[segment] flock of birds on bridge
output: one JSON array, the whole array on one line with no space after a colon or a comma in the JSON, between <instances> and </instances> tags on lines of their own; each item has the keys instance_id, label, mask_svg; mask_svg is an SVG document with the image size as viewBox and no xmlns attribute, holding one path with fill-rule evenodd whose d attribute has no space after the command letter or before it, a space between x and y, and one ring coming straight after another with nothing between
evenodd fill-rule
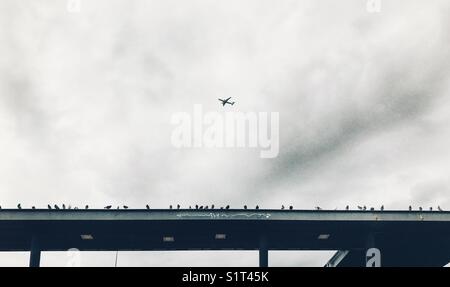
<instances>
[{"instance_id":1,"label":"flock of birds on bridge","mask_svg":"<svg viewBox=\"0 0 450 287\"><path fill-rule=\"evenodd\" d=\"M230 205L228 205L216 208L214 205L208 206L209 205L202 206L196 205L194 206L189 206L188 209L191 210L218 210L216 209L223 210L230 210ZM52 206L48 204L46 209L53 210L79 210L80 208L69 205L62 204L61 207L56 204ZM368 208L365 206L357 206L358 210L363 211L376 211L374 207ZM181 205L177 204L176 206L169 205L169 211L174 209L178 210L182 209ZM294 210L294 207L292 205L288 207L282 205L280 210ZM118 206L114 209L129 209L129 207L125 205L121 206ZM103 208L107 210L113 209L113 205L109 205ZM345 208L345 211L351 211L350 206L347 205ZM378 211L385 211L384 205L382 205ZM243 207L244 210L251 209L246 204ZM444 211L439 205L436 211ZM257 204L253 210L259 210L260 208ZM18 209L22 209L22 205L19 203L17 206ZM323 209L318 206L314 209L319 211ZM145 209L149 210L152 208L147 204ZM417 211L424 211L423 207L419 207ZM408 210L413 212L413 207L409 206ZM88 211L89 205L87 205L83 208ZM429 211L433 211L433 207L429 207ZM32 205L31 209L36 209L36 207ZM333 210L339 210L337 208ZM2 209L1 205L0 209Z\"/></svg>"}]
</instances>

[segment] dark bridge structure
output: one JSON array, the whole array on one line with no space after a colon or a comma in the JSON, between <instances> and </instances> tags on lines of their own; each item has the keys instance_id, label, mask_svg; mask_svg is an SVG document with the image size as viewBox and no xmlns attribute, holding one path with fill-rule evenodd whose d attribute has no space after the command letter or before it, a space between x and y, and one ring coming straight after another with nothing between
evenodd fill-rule
<instances>
[{"instance_id":1,"label":"dark bridge structure","mask_svg":"<svg viewBox=\"0 0 450 287\"><path fill-rule=\"evenodd\" d=\"M1 209L0 214L0 251L30 251L30 267L38 267L40 263L40 255L42 251L64 251L74 248L85 251L218 250L259 250L259 266L264 267L269 265L269 250L338 250L326 265L330 267L367 266L407 266L442 267L450 261L450 212L428 211L360 211L302 210L242 210L238 209L222 210L133 210L85 210ZM374 248L379 251L377 263L372 264L370 252Z\"/></svg>"}]
</instances>

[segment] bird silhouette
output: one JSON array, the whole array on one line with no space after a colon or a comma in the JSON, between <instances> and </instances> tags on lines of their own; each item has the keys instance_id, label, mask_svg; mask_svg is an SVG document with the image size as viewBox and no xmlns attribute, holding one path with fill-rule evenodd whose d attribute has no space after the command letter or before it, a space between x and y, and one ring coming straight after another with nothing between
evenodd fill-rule
<instances>
[{"instance_id":1,"label":"bird silhouette","mask_svg":"<svg viewBox=\"0 0 450 287\"><path fill-rule=\"evenodd\" d=\"M285 206L283 204L281 207L281 210L284 210L285 208Z\"/></svg>"},{"instance_id":2,"label":"bird silhouette","mask_svg":"<svg viewBox=\"0 0 450 287\"><path fill-rule=\"evenodd\" d=\"M55 209L59 210L60 209L58 205L55 204L54 207Z\"/></svg>"},{"instance_id":3,"label":"bird silhouette","mask_svg":"<svg viewBox=\"0 0 450 287\"><path fill-rule=\"evenodd\" d=\"M86 204L85 209L89 209L89 206L87 205Z\"/></svg>"},{"instance_id":4,"label":"bird silhouette","mask_svg":"<svg viewBox=\"0 0 450 287\"><path fill-rule=\"evenodd\" d=\"M104 208L109 210L110 209L113 207L110 205L106 206Z\"/></svg>"},{"instance_id":5,"label":"bird silhouette","mask_svg":"<svg viewBox=\"0 0 450 287\"><path fill-rule=\"evenodd\" d=\"M432 211L433 211L433 207L430 207L429 210Z\"/></svg>"},{"instance_id":6,"label":"bird silhouette","mask_svg":"<svg viewBox=\"0 0 450 287\"><path fill-rule=\"evenodd\" d=\"M51 211L52 208L49 204L47 205L48 209L50 209Z\"/></svg>"},{"instance_id":7,"label":"bird silhouette","mask_svg":"<svg viewBox=\"0 0 450 287\"><path fill-rule=\"evenodd\" d=\"M189 206L190 211L192 208L192 206Z\"/></svg>"},{"instance_id":8,"label":"bird silhouette","mask_svg":"<svg viewBox=\"0 0 450 287\"><path fill-rule=\"evenodd\" d=\"M65 209L66 209L66 208L65 204L62 204L62 208Z\"/></svg>"},{"instance_id":9,"label":"bird silhouette","mask_svg":"<svg viewBox=\"0 0 450 287\"><path fill-rule=\"evenodd\" d=\"M349 205L347 205L345 209L348 211L349 209Z\"/></svg>"},{"instance_id":10,"label":"bird silhouette","mask_svg":"<svg viewBox=\"0 0 450 287\"><path fill-rule=\"evenodd\" d=\"M409 207L409 211L412 211L412 206L410 205Z\"/></svg>"},{"instance_id":11,"label":"bird silhouette","mask_svg":"<svg viewBox=\"0 0 450 287\"><path fill-rule=\"evenodd\" d=\"M380 209L382 211L384 211L384 205L382 205Z\"/></svg>"},{"instance_id":12,"label":"bird silhouette","mask_svg":"<svg viewBox=\"0 0 450 287\"><path fill-rule=\"evenodd\" d=\"M244 209L246 210L247 209L247 205L244 205Z\"/></svg>"},{"instance_id":13,"label":"bird silhouette","mask_svg":"<svg viewBox=\"0 0 450 287\"><path fill-rule=\"evenodd\" d=\"M227 210L231 208L230 207L228 204L226 207Z\"/></svg>"},{"instance_id":14,"label":"bird silhouette","mask_svg":"<svg viewBox=\"0 0 450 287\"><path fill-rule=\"evenodd\" d=\"M214 209L215 207L215 205L213 203L211 206L211 209Z\"/></svg>"},{"instance_id":15,"label":"bird silhouette","mask_svg":"<svg viewBox=\"0 0 450 287\"><path fill-rule=\"evenodd\" d=\"M316 210L320 210L322 209L318 206L316 206Z\"/></svg>"},{"instance_id":16,"label":"bird silhouette","mask_svg":"<svg viewBox=\"0 0 450 287\"><path fill-rule=\"evenodd\" d=\"M202 210L203 210L203 206L200 206L199 209Z\"/></svg>"},{"instance_id":17,"label":"bird silhouette","mask_svg":"<svg viewBox=\"0 0 450 287\"><path fill-rule=\"evenodd\" d=\"M150 207L147 203L146 208L148 211L150 208Z\"/></svg>"},{"instance_id":18,"label":"bird silhouette","mask_svg":"<svg viewBox=\"0 0 450 287\"><path fill-rule=\"evenodd\" d=\"M293 210L293 206L289 206L289 210Z\"/></svg>"},{"instance_id":19,"label":"bird silhouette","mask_svg":"<svg viewBox=\"0 0 450 287\"><path fill-rule=\"evenodd\" d=\"M439 206L437 207L439 212L440 210L442 213L443 209Z\"/></svg>"},{"instance_id":20,"label":"bird silhouette","mask_svg":"<svg viewBox=\"0 0 450 287\"><path fill-rule=\"evenodd\" d=\"M128 209L129 207L125 205L123 207L124 209Z\"/></svg>"},{"instance_id":21,"label":"bird silhouette","mask_svg":"<svg viewBox=\"0 0 450 287\"><path fill-rule=\"evenodd\" d=\"M257 209L258 211L259 207L257 204L255 208L256 209Z\"/></svg>"},{"instance_id":22,"label":"bird silhouette","mask_svg":"<svg viewBox=\"0 0 450 287\"><path fill-rule=\"evenodd\" d=\"M35 206L32 206L32 209L36 209Z\"/></svg>"},{"instance_id":23,"label":"bird silhouette","mask_svg":"<svg viewBox=\"0 0 450 287\"><path fill-rule=\"evenodd\" d=\"M359 206L356 207L360 210L363 210L363 207Z\"/></svg>"},{"instance_id":24,"label":"bird silhouette","mask_svg":"<svg viewBox=\"0 0 450 287\"><path fill-rule=\"evenodd\" d=\"M419 211L423 211L423 208L421 207L419 207Z\"/></svg>"},{"instance_id":25,"label":"bird silhouette","mask_svg":"<svg viewBox=\"0 0 450 287\"><path fill-rule=\"evenodd\" d=\"M363 209L363 210L367 210L367 208L364 204Z\"/></svg>"},{"instance_id":26,"label":"bird silhouette","mask_svg":"<svg viewBox=\"0 0 450 287\"><path fill-rule=\"evenodd\" d=\"M20 202L17 206L18 209L22 209Z\"/></svg>"},{"instance_id":27,"label":"bird silhouette","mask_svg":"<svg viewBox=\"0 0 450 287\"><path fill-rule=\"evenodd\" d=\"M170 204L169 209L173 209L172 204L171 206Z\"/></svg>"},{"instance_id":28,"label":"bird silhouette","mask_svg":"<svg viewBox=\"0 0 450 287\"><path fill-rule=\"evenodd\" d=\"M178 209L180 209L180 205L178 203L177 208Z\"/></svg>"},{"instance_id":29,"label":"bird silhouette","mask_svg":"<svg viewBox=\"0 0 450 287\"><path fill-rule=\"evenodd\" d=\"M376 209L373 207L371 207L370 210L373 211Z\"/></svg>"},{"instance_id":30,"label":"bird silhouette","mask_svg":"<svg viewBox=\"0 0 450 287\"><path fill-rule=\"evenodd\" d=\"M195 209L199 209L199 206L197 205L195 205Z\"/></svg>"},{"instance_id":31,"label":"bird silhouette","mask_svg":"<svg viewBox=\"0 0 450 287\"><path fill-rule=\"evenodd\" d=\"M68 209L72 209L72 206L70 205L69 204Z\"/></svg>"}]
</instances>

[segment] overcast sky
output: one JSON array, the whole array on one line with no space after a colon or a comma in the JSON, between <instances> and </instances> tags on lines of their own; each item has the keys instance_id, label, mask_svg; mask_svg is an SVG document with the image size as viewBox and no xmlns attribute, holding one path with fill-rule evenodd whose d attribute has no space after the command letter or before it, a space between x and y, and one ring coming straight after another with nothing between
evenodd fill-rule
<instances>
[{"instance_id":1,"label":"overcast sky","mask_svg":"<svg viewBox=\"0 0 450 287\"><path fill-rule=\"evenodd\" d=\"M18 205L46 207L47 203L99 207L122 204L141 209L147 201L153 207L165 208L170 204L194 205L198 203L240 207L245 204L273 208L291 204L298 208L343 208L347 205L384 206L389 209L407 209L408 205L450 209L450 60L450 2L446 0L382 0L380 13L368 13L365 0L214 0L183 1L167 0L82 0L80 13L69 13L65 0L1 0L0 5L0 170L0 205L4 208ZM276 159L261 159L257 149L177 149L171 145L172 115L178 112L192 113L194 104L202 104L205 111L224 111L217 99L231 97L237 102L231 109L242 112L278 112L280 116L280 153ZM125 265L183 265L193 263L189 256L155 253L126 253L118 260ZM256 252L246 255L217 253L203 254L195 264L257 265ZM323 265L331 254L275 255L274 264ZM112 265L115 253L99 256L83 255L85 265ZM0 265L27 265L26 255L0 253ZM43 265L65 265L64 255L44 254Z\"/></svg>"}]
</instances>

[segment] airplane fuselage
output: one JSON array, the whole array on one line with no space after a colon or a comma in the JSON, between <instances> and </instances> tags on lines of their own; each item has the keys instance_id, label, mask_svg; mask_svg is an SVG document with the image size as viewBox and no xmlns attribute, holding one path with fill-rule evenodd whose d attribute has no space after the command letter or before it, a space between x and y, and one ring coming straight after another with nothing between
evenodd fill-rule
<instances>
[{"instance_id":1,"label":"airplane fuselage","mask_svg":"<svg viewBox=\"0 0 450 287\"><path fill-rule=\"evenodd\" d=\"M227 105L225 104L234 105L235 102L232 102L228 101L232 98L231 97L226 99L225 100L221 99L218 100L221 101L223 106Z\"/></svg>"}]
</instances>

